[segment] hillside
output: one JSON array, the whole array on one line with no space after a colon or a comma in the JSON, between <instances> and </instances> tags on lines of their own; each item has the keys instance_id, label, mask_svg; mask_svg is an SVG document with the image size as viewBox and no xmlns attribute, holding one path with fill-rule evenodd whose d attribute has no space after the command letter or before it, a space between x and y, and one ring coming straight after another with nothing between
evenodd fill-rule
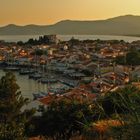
<instances>
[{"instance_id":1,"label":"hillside","mask_svg":"<svg viewBox=\"0 0 140 140\"><path fill-rule=\"evenodd\" d=\"M41 26L37 25L33 25L19 26L11 24L4 27L0 27L0 35L35 35L54 34L77 34L85 34L104 35L140 35L140 16L127 15L125 16L121 16L104 20L88 21L79 21L67 20L61 21L55 24L51 25Z\"/></svg>"}]
</instances>

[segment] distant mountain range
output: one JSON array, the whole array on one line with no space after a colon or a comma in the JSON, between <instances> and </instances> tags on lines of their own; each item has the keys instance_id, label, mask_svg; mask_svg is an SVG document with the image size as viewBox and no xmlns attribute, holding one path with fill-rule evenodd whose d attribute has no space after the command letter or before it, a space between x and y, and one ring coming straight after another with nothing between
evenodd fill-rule
<instances>
[{"instance_id":1,"label":"distant mountain range","mask_svg":"<svg viewBox=\"0 0 140 140\"><path fill-rule=\"evenodd\" d=\"M55 24L51 25L47 25L43 26L39 25L33 25L19 26L11 24L3 27L0 27L0 35L39 35L52 34L71 35L85 35L83 34L90 35L133 35L135 36L140 35L140 16L126 15L125 16L121 16L104 20L86 21L81 21L67 20L61 21Z\"/></svg>"}]
</instances>

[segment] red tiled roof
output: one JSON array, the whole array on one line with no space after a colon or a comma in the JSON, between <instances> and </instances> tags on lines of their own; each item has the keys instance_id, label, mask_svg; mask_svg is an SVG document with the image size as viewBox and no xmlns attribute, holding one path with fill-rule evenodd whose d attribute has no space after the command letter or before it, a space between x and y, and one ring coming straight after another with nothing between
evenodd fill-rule
<instances>
[{"instance_id":1,"label":"red tiled roof","mask_svg":"<svg viewBox=\"0 0 140 140\"><path fill-rule=\"evenodd\" d=\"M38 137L34 137L28 139L30 140L46 140L44 139L39 136Z\"/></svg>"},{"instance_id":2,"label":"red tiled roof","mask_svg":"<svg viewBox=\"0 0 140 140\"><path fill-rule=\"evenodd\" d=\"M54 96L49 96L45 97L38 100L45 105L47 105L53 101L54 100Z\"/></svg>"}]
</instances>

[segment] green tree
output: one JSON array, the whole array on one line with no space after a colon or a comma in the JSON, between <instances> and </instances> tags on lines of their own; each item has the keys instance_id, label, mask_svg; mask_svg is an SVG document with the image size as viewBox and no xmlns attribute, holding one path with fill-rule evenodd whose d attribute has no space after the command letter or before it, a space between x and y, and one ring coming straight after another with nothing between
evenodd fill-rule
<instances>
[{"instance_id":1,"label":"green tree","mask_svg":"<svg viewBox=\"0 0 140 140\"><path fill-rule=\"evenodd\" d=\"M28 103L28 99L24 99L22 96L20 90L19 92L19 87L16 82L15 76L11 73L6 73L6 75L1 78L0 81L0 140L20 140L25 139L25 133L24 135L25 127L25 122L26 124L29 118L30 120L30 118L34 112L32 109L32 111L30 110L21 111L21 109L24 105Z\"/></svg>"},{"instance_id":2,"label":"green tree","mask_svg":"<svg viewBox=\"0 0 140 140\"><path fill-rule=\"evenodd\" d=\"M33 55L40 56L43 55L47 55L49 53L47 52L49 51L45 50L36 49L35 51L30 54Z\"/></svg>"},{"instance_id":3,"label":"green tree","mask_svg":"<svg viewBox=\"0 0 140 140\"><path fill-rule=\"evenodd\" d=\"M100 97L92 102L88 100L78 100L72 97L68 98L60 98L53 101L46 109L41 108L42 112L42 116L38 116L33 118L30 122L31 126L32 126L29 132L31 132L33 136L42 135L47 138L51 138L55 140L68 140L74 136L79 136L83 135L86 140L99 140L108 139L112 138L118 140L126 140L130 138L133 140L139 140L140 120L140 90L135 87L131 86L127 86L117 90L113 92L108 93L104 96ZM108 124L108 120L112 121L112 122L116 121L116 127L114 123L111 128ZM98 124L98 130L97 127L97 123L101 125L101 128Z\"/></svg>"},{"instance_id":4,"label":"green tree","mask_svg":"<svg viewBox=\"0 0 140 140\"><path fill-rule=\"evenodd\" d=\"M92 113L93 113L90 107L88 102L83 102L81 103L80 101L73 99L68 99L64 98L53 102L43 111L42 116L37 118L37 117L32 120L35 125L35 130L36 135L42 135L46 137L50 137L54 139L55 140L69 140L72 136L81 134L83 129L83 125L82 124L92 120Z\"/></svg>"},{"instance_id":5,"label":"green tree","mask_svg":"<svg viewBox=\"0 0 140 140\"><path fill-rule=\"evenodd\" d=\"M73 37L69 40L69 43L73 46L74 45L78 45L80 42L80 40L76 39Z\"/></svg>"},{"instance_id":6,"label":"green tree","mask_svg":"<svg viewBox=\"0 0 140 140\"><path fill-rule=\"evenodd\" d=\"M129 50L131 51L127 53L126 56L119 56L116 58L116 62L117 64L128 65L135 66L136 65L140 65L140 52L139 52L135 50Z\"/></svg>"},{"instance_id":7,"label":"green tree","mask_svg":"<svg viewBox=\"0 0 140 140\"><path fill-rule=\"evenodd\" d=\"M127 63L126 60L125 56L120 56L116 57L115 63L116 62L118 64L125 65Z\"/></svg>"}]
</instances>

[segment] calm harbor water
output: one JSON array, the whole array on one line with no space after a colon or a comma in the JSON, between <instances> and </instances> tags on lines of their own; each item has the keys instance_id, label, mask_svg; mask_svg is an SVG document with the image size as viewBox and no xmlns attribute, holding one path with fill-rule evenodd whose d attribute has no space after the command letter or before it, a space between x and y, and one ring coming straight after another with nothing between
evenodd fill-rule
<instances>
[{"instance_id":1,"label":"calm harbor water","mask_svg":"<svg viewBox=\"0 0 140 140\"><path fill-rule=\"evenodd\" d=\"M36 92L41 91L47 92L47 85L45 84L38 83L38 82L32 79L29 79L28 76L24 75L19 75L19 73L15 72L13 73L15 74L17 81L18 85L20 86L20 90L23 96L23 97L28 98L32 100L33 98L32 93ZM5 72L2 70L0 70L0 78L5 75Z\"/></svg>"},{"instance_id":2,"label":"calm harbor water","mask_svg":"<svg viewBox=\"0 0 140 140\"><path fill-rule=\"evenodd\" d=\"M73 37L77 39L84 40L89 39L94 40L98 39L105 40L123 40L127 42L131 42L133 41L140 40L140 37L123 36L118 36L106 35L57 35L57 36L60 40L65 41L69 40ZM4 40L8 42L14 42L21 41L25 42L26 41L30 38L38 39L40 35L6 35L6 36L4 35L2 36L0 36L0 40Z\"/></svg>"}]
</instances>

